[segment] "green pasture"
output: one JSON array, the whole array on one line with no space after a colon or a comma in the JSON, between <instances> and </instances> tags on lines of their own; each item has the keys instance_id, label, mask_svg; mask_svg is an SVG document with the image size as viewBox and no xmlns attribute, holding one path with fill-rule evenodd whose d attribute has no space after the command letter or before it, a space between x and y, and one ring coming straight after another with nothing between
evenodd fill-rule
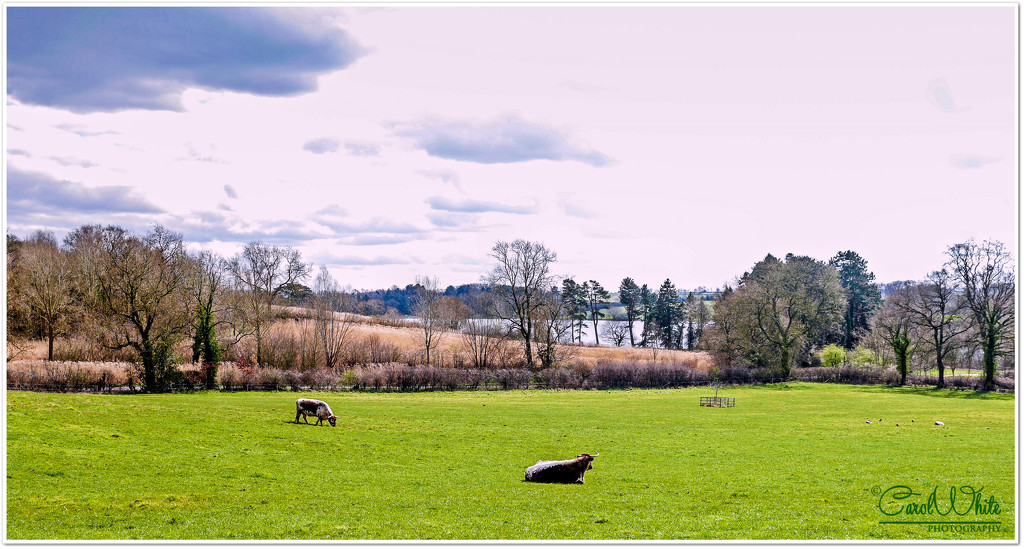
<instances>
[{"instance_id":1,"label":"green pasture","mask_svg":"<svg viewBox=\"0 0 1024 549\"><path fill-rule=\"evenodd\" d=\"M1014 396L941 390L791 383L771 386L723 388L721 395L736 397L735 408L710 409L697 406L707 389L608 391L547 391L420 393L210 393L163 395L111 395L7 393L7 539L908 539L1014 539ZM962 498L956 505L967 514L885 515L878 509L885 490L900 484L919 494L901 502L923 502L935 488L944 511L951 487L971 486L999 505L983 515ZM522 482L525 468L540 459L566 459L583 452L600 453L583 485L541 485ZM300 396L326 399L340 418L336 428L294 424L294 400ZM986 522L985 531L973 524L938 532L923 524L880 524L881 522Z\"/></svg>"}]
</instances>

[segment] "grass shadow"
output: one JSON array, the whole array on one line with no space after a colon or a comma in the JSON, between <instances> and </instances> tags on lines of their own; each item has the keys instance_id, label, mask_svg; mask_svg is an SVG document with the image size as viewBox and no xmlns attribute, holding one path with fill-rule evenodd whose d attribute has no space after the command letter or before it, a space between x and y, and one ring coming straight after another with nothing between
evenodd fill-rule
<instances>
[{"instance_id":1,"label":"grass shadow","mask_svg":"<svg viewBox=\"0 0 1024 549\"><path fill-rule=\"evenodd\" d=\"M324 424L318 425L314 422L306 423L301 421L297 423L292 420L282 420L280 424L291 425L307 426L316 427L331 426L325 422Z\"/></svg>"},{"instance_id":2,"label":"grass shadow","mask_svg":"<svg viewBox=\"0 0 1024 549\"><path fill-rule=\"evenodd\" d=\"M978 399L1013 401L1016 395L1010 393L1003 393L991 391L980 391L933 387L878 385L874 386L856 385L850 386L861 392L875 392L888 391L897 392L904 394L941 398Z\"/></svg>"}]
</instances>

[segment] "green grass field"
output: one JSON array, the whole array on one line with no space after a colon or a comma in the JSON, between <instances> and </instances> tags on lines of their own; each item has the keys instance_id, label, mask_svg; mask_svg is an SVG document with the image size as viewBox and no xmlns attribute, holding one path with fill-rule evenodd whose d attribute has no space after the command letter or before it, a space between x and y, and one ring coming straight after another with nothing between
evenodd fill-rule
<instances>
[{"instance_id":1,"label":"green grass field","mask_svg":"<svg viewBox=\"0 0 1024 549\"><path fill-rule=\"evenodd\" d=\"M1014 396L949 391L792 383L772 386L725 388L721 395L737 397L736 408L710 409L697 406L707 389L612 391L555 391L386 394L207 393L172 395L108 395L7 393L7 539L897 539L1014 539ZM997 499L1001 514L915 517L882 515L877 493L897 484L948 498L949 487L970 485ZM581 452L600 453L583 485L542 485L522 482L525 468L540 459L567 459ZM340 417L337 428L293 424L295 400L299 395L326 399ZM999 522L999 532L928 532L928 526L879 524L891 520Z\"/></svg>"}]
</instances>

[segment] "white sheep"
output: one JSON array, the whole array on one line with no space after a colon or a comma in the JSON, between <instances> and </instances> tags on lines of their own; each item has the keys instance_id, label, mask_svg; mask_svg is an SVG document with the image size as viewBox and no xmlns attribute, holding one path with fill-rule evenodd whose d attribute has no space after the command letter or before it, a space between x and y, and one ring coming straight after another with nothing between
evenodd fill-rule
<instances>
[{"instance_id":1,"label":"white sheep","mask_svg":"<svg viewBox=\"0 0 1024 549\"><path fill-rule=\"evenodd\" d=\"M323 420L327 420L331 426L336 426L336 417L327 403L319 400L301 398L296 401L296 415L295 422L298 423L301 416L308 425L308 416L313 416L318 418L316 425L322 425Z\"/></svg>"}]
</instances>

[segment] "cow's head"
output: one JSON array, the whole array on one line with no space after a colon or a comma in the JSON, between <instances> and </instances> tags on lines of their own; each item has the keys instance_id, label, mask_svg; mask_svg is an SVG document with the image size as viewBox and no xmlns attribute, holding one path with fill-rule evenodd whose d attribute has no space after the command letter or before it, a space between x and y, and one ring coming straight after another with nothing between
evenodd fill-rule
<instances>
[{"instance_id":1,"label":"cow's head","mask_svg":"<svg viewBox=\"0 0 1024 549\"><path fill-rule=\"evenodd\" d=\"M330 424L332 427L336 426L336 422L337 416L333 415L332 415L328 417L328 420Z\"/></svg>"},{"instance_id":2,"label":"cow's head","mask_svg":"<svg viewBox=\"0 0 1024 549\"><path fill-rule=\"evenodd\" d=\"M592 454L585 453L577 456L577 460L585 461L587 465L586 470L592 470L592 462L595 457L599 456L599 454Z\"/></svg>"}]
</instances>

